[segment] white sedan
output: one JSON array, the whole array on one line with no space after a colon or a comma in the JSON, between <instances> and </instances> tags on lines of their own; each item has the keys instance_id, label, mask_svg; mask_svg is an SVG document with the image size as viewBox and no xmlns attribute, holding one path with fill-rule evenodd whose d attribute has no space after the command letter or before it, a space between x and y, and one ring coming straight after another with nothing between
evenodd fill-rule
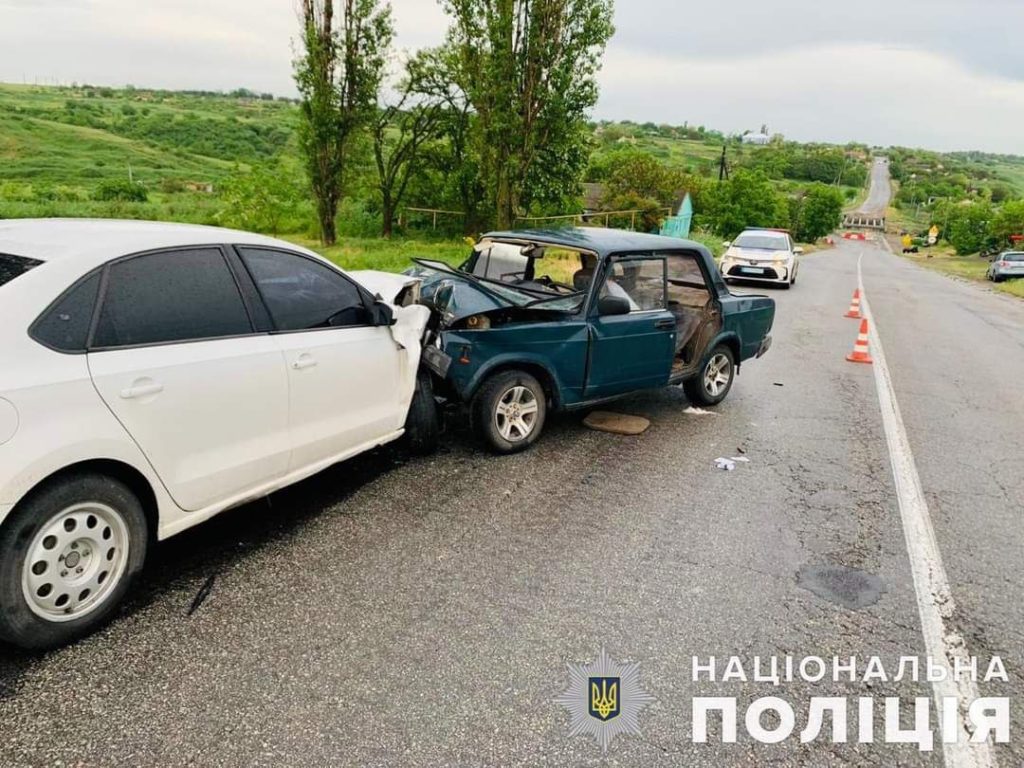
<instances>
[{"instance_id":1,"label":"white sedan","mask_svg":"<svg viewBox=\"0 0 1024 768\"><path fill-rule=\"evenodd\" d=\"M797 256L804 251L801 247L795 246L787 230L747 228L734 241L723 243L727 248L720 261L720 270L726 282L740 280L774 284L789 288L796 283L799 267Z\"/></svg>"},{"instance_id":2,"label":"white sedan","mask_svg":"<svg viewBox=\"0 0 1024 768\"><path fill-rule=\"evenodd\" d=\"M270 493L351 456L407 435L413 449L429 450L437 438L437 418L429 377L418 370L429 309L414 304L414 279L360 272L360 282L308 250L268 237L217 228L142 222L53 220L0 221L0 639L29 648L52 648L89 632L111 616L144 563L148 542L168 538L229 508ZM389 291L387 303L365 286Z\"/></svg>"}]
</instances>

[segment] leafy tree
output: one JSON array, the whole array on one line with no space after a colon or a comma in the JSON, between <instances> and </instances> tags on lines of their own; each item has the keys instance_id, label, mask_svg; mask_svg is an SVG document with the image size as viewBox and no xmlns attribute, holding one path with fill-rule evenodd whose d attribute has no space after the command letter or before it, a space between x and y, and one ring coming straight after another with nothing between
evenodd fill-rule
<instances>
[{"instance_id":1,"label":"leafy tree","mask_svg":"<svg viewBox=\"0 0 1024 768\"><path fill-rule=\"evenodd\" d=\"M652 199L662 206L669 206L675 203L686 188L686 182L684 174L668 168L647 152L632 150L615 155L611 160L606 181L606 205L625 211L622 198L627 197Z\"/></svg>"},{"instance_id":2,"label":"leafy tree","mask_svg":"<svg viewBox=\"0 0 1024 768\"><path fill-rule=\"evenodd\" d=\"M837 187L816 183L810 186L799 201L798 214L792 225L797 239L804 242L812 242L827 235L838 227L841 222L844 197Z\"/></svg>"},{"instance_id":3,"label":"leafy tree","mask_svg":"<svg viewBox=\"0 0 1024 768\"><path fill-rule=\"evenodd\" d=\"M421 97L418 81L422 68L430 66L428 53L423 55L423 62L414 57L407 65L408 75L399 86L399 95L395 102L381 109L373 125L373 152L378 175L378 181L382 210L382 237L391 237L397 208L404 196L411 177L421 161L420 151L425 142L433 138L441 121L443 106L439 101Z\"/></svg>"},{"instance_id":4,"label":"leafy tree","mask_svg":"<svg viewBox=\"0 0 1024 768\"><path fill-rule=\"evenodd\" d=\"M966 204L945 202L936 206L935 215L938 220L943 222L942 235L954 248L959 256L977 252L992 242L989 227L992 221L993 213L991 206L986 200Z\"/></svg>"},{"instance_id":5,"label":"leafy tree","mask_svg":"<svg viewBox=\"0 0 1024 768\"><path fill-rule=\"evenodd\" d=\"M597 101L596 75L604 48L613 31L611 0L443 0L443 6L453 20L447 36L454 56L453 80L465 93L476 114L475 137L480 152L483 176L494 205L498 227L511 227L519 208L535 199L546 201L578 184L586 163L586 113Z\"/></svg>"},{"instance_id":6,"label":"leafy tree","mask_svg":"<svg viewBox=\"0 0 1024 768\"><path fill-rule=\"evenodd\" d=\"M295 77L300 95L301 118L299 138L316 204L321 240L328 246L336 240L335 220L338 204L344 191L346 165L357 132L369 124L375 115L388 52L394 36L390 5L377 0L301 0L300 10L302 26L301 54L294 63ZM341 13L336 22L336 10Z\"/></svg>"},{"instance_id":7,"label":"leafy tree","mask_svg":"<svg viewBox=\"0 0 1024 768\"><path fill-rule=\"evenodd\" d=\"M220 220L229 226L252 231L270 233L275 235L282 231L294 231L304 197L299 179L282 167L263 166L233 177L224 184L220 192L224 207L219 215Z\"/></svg>"},{"instance_id":8,"label":"leafy tree","mask_svg":"<svg viewBox=\"0 0 1024 768\"><path fill-rule=\"evenodd\" d=\"M426 142L421 152L423 159L418 172L410 181L409 198L420 201L421 206L463 211L462 234L472 234L486 227L481 215L481 205L487 193L483 185L479 145L475 140L477 117L464 92L452 80L451 75L456 65L457 55L449 46L421 51L416 57L415 90L425 98L441 105L435 140Z\"/></svg>"},{"instance_id":9,"label":"leafy tree","mask_svg":"<svg viewBox=\"0 0 1024 768\"><path fill-rule=\"evenodd\" d=\"M694 203L701 224L726 237L733 237L746 227L784 227L790 224L790 213L786 197L777 191L763 173L739 169L729 179L717 184L709 185L707 189Z\"/></svg>"},{"instance_id":10,"label":"leafy tree","mask_svg":"<svg viewBox=\"0 0 1024 768\"><path fill-rule=\"evenodd\" d=\"M1009 244L1011 235L1024 234L1024 200L1013 200L1003 204L995 214L990 225L990 234L997 247L1002 247Z\"/></svg>"}]
</instances>

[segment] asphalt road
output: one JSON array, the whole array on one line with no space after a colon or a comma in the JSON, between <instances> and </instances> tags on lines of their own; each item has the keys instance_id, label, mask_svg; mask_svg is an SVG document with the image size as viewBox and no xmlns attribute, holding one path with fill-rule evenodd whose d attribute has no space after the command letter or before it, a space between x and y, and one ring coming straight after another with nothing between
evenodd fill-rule
<instances>
[{"instance_id":1,"label":"asphalt road","mask_svg":"<svg viewBox=\"0 0 1024 768\"><path fill-rule=\"evenodd\" d=\"M858 325L845 317L859 260L959 613L953 618L973 654L1003 656L1012 682L984 687L983 694L1012 697L1012 740L997 751L1003 767L1024 764L1024 605L1021 601L1024 491L1020 437L1024 432L1024 303L917 268L871 243L844 243L805 257L797 287L772 293L779 307L769 355L744 367L734 390L713 415L690 415L680 390L657 391L620 402L615 409L648 417L652 427L640 437L622 437L586 430L579 415L557 417L533 451L502 459L481 453L456 418L437 456L412 461L390 450L362 457L262 502L232 512L158 547L137 593L111 627L79 644L38 658L0 647L0 765L533 766L942 765L941 749L924 754L911 744L858 744L851 714L851 743L757 744L743 734L742 707L759 696L780 695L794 706L801 727L811 696L877 697L876 728L882 733L881 696L931 696L925 682L692 683L690 657L769 656L879 657L894 671L898 657L925 653L872 368L846 362ZM619 736L604 759L589 736L568 737L568 714L551 700L567 686L566 662L593 661L603 646L614 659L639 662L642 686L656 698L641 717L642 736ZM875 603L854 609L812 593L797 572L821 564L854 568L882 581ZM739 743L692 744L689 729L692 696L738 696L741 706ZM731 473L713 469L713 459L743 453L751 460ZM212 574L213 591L193 616L186 615L195 595Z\"/></svg>"},{"instance_id":2,"label":"asphalt road","mask_svg":"<svg viewBox=\"0 0 1024 768\"><path fill-rule=\"evenodd\" d=\"M891 196L891 186L887 159L876 158L872 166L869 193L864 202L857 208L857 212L867 215L884 216Z\"/></svg>"}]
</instances>

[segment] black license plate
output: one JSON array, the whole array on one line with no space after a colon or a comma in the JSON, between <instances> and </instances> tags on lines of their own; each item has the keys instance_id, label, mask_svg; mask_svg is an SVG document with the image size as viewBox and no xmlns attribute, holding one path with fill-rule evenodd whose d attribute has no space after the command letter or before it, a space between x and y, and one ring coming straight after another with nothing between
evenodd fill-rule
<instances>
[{"instance_id":1,"label":"black license plate","mask_svg":"<svg viewBox=\"0 0 1024 768\"><path fill-rule=\"evenodd\" d=\"M423 349L422 359L425 364L435 373L442 378L446 378L448 370L452 361L451 357L436 347L430 346Z\"/></svg>"}]
</instances>

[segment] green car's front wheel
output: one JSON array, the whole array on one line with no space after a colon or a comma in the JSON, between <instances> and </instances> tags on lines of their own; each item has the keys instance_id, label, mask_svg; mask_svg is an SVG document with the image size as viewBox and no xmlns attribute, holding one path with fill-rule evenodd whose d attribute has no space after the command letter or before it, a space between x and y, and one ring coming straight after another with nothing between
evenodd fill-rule
<instances>
[{"instance_id":1,"label":"green car's front wheel","mask_svg":"<svg viewBox=\"0 0 1024 768\"><path fill-rule=\"evenodd\" d=\"M535 377L523 371L507 370L494 375L482 385L472 404L472 412L475 428L479 436L490 449L499 454L510 454L526 449L539 438L545 422L547 401L543 387Z\"/></svg>"},{"instance_id":2,"label":"green car's front wheel","mask_svg":"<svg viewBox=\"0 0 1024 768\"><path fill-rule=\"evenodd\" d=\"M736 368L734 354L728 346L723 344L715 347L707 358L699 373L684 383L685 392L692 403L705 406L717 405L726 397L734 381Z\"/></svg>"}]
</instances>

